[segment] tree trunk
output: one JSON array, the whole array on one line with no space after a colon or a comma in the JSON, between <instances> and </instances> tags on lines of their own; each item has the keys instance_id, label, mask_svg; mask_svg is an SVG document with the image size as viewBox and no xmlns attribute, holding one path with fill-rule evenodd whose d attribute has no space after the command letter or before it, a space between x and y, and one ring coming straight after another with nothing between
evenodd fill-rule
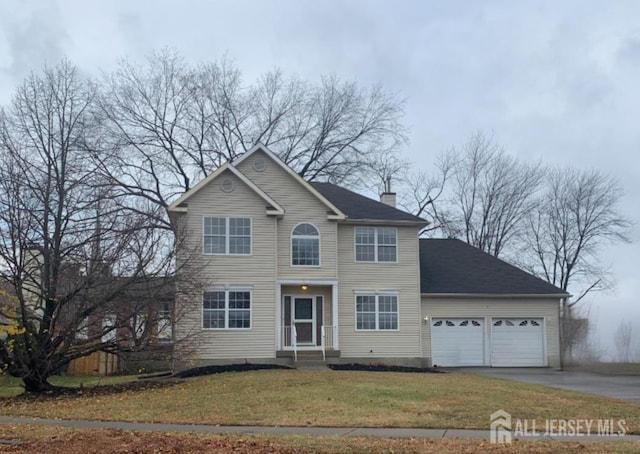
<instances>
[{"instance_id":1,"label":"tree trunk","mask_svg":"<svg viewBox=\"0 0 640 454\"><path fill-rule=\"evenodd\" d=\"M22 379L27 393L40 393L48 391L52 389L52 385L48 383L48 377L38 376L40 377L23 377Z\"/></svg>"}]
</instances>

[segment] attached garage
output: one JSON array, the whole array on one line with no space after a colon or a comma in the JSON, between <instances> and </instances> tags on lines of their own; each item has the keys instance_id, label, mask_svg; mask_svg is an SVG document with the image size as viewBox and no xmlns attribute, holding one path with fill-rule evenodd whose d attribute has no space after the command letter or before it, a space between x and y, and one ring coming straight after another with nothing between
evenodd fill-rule
<instances>
[{"instance_id":1,"label":"attached garage","mask_svg":"<svg viewBox=\"0 0 640 454\"><path fill-rule=\"evenodd\" d=\"M495 317L489 318L490 330L485 330L485 318L433 317L431 321L431 342L432 364L445 367L485 366L500 367L543 367L547 365L547 358L545 352L544 318L513 318ZM489 358L486 358L485 351L488 344ZM466 308L471 311L471 306Z\"/></svg>"},{"instance_id":2,"label":"attached garage","mask_svg":"<svg viewBox=\"0 0 640 454\"><path fill-rule=\"evenodd\" d=\"M420 239L422 330L422 351L427 363L447 367L477 366L502 367L560 367L559 310L561 300L569 296L566 292L524 271L458 240L448 239Z\"/></svg>"},{"instance_id":3,"label":"attached garage","mask_svg":"<svg viewBox=\"0 0 640 454\"><path fill-rule=\"evenodd\" d=\"M433 354L432 363L437 365L450 366L484 366L484 320L477 318L473 319L461 318L434 318L431 323L432 349Z\"/></svg>"},{"instance_id":4,"label":"attached garage","mask_svg":"<svg viewBox=\"0 0 640 454\"><path fill-rule=\"evenodd\" d=\"M544 342L543 319L539 318L518 319L508 318L493 318L491 326L491 366L498 367L536 367L546 366Z\"/></svg>"}]
</instances>

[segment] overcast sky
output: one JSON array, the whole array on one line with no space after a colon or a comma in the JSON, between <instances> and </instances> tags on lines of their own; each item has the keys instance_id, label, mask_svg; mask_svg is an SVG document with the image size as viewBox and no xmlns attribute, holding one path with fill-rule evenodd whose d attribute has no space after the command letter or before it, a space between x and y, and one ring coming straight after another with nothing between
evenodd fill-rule
<instances>
[{"instance_id":1,"label":"overcast sky","mask_svg":"<svg viewBox=\"0 0 640 454\"><path fill-rule=\"evenodd\" d=\"M165 46L174 48L193 63L217 60L226 54L242 70L247 81L275 67L315 82L321 74L334 74L363 85L379 82L408 99L406 123L411 129L407 157L427 169L437 153L462 142L478 129L494 135L508 152L527 160L541 160L545 163L599 169L617 177L626 191L621 210L634 222L633 243L610 248L602 257L611 265L616 281L616 292L588 297L602 347L611 349L613 333L621 320L633 320L635 339L640 349L640 66L640 2L550 1L299 1L100 1L4 0L0 3L0 104L7 104L16 86L28 72L66 56L89 75L113 69L120 57L139 59Z\"/></svg>"}]
</instances>

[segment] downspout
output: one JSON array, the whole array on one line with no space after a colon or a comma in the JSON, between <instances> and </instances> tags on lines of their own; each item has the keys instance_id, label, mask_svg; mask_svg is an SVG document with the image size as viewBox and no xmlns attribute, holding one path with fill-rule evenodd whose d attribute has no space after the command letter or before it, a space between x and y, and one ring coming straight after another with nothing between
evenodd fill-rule
<instances>
[{"instance_id":1,"label":"downspout","mask_svg":"<svg viewBox=\"0 0 640 454\"><path fill-rule=\"evenodd\" d=\"M276 321L275 319L276 337L276 351L282 348L281 341L282 343L281 309L281 292L279 288L278 277L278 220L277 216L274 216L274 270L275 300L275 313Z\"/></svg>"},{"instance_id":2,"label":"downspout","mask_svg":"<svg viewBox=\"0 0 640 454\"><path fill-rule=\"evenodd\" d=\"M563 311L567 297L559 299L558 313L559 333L559 357L560 371L564 370L564 355L563 351L564 333L564 325L563 321L564 311Z\"/></svg>"},{"instance_id":3,"label":"downspout","mask_svg":"<svg viewBox=\"0 0 640 454\"><path fill-rule=\"evenodd\" d=\"M335 351L339 349L339 337L338 333L339 327L339 319L338 314L339 308L338 303L339 293L338 286L340 285L339 276L339 222L335 220L335 270L336 268L335 283L336 289L332 291L332 316L331 325L333 326L332 331L332 347ZM333 300L335 297L335 303Z\"/></svg>"},{"instance_id":4,"label":"downspout","mask_svg":"<svg viewBox=\"0 0 640 454\"><path fill-rule=\"evenodd\" d=\"M424 331L423 322L426 326L427 323L424 323L424 318L425 314L423 314L422 309L421 278L420 248L420 247L420 228L417 229L416 241L417 262L414 268L417 270L417 291L419 323L418 328L419 347L420 361L423 365L425 356L423 340L423 329Z\"/></svg>"}]
</instances>

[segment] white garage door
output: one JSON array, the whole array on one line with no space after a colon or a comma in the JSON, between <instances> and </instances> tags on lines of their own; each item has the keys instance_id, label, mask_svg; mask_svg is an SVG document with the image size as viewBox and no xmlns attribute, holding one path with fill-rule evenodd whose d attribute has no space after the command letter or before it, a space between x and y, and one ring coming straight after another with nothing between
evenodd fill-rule
<instances>
[{"instance_id":1,"label":"white garage door","mask_svg":"<svg viewBox=\"0 0 640 454\"><path fill-rule=\"evenodd\" d=\"M431 324L432 364L440 366L484 366L484 324L483 319L461 318L433 318Z\"/></svg>"},{"instance_id":2,"label":"white garage door","mask_svg":"<svg viewBox=\"0 0 640 454\"><path fill-rule=\"evenodd\" d=\"M544 353L543 328L542 319L524 318L517 319L513 318L493 318L491 332L491 365L495 367L516 367L547 366Z\"/></svg>"}]
</instances>

